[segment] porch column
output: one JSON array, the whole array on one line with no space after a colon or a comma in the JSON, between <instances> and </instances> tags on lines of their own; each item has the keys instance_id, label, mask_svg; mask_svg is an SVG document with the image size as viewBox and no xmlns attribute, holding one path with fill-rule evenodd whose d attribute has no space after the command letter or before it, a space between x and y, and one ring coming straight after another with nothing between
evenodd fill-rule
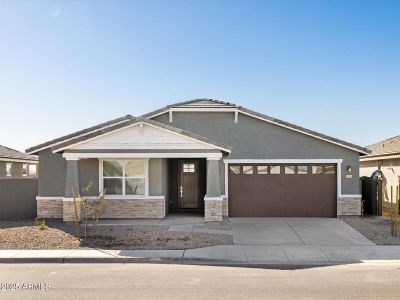
<instances>
[{"instance_id":1,"label":"porch column","mask_svg":"<svg viewBox=\"0 0 400 300\"><path fill-rule=\"evenodd\" d=\"M207 186L206 195L204 199L205 207L205 221L222 221L222 202L223 200L221 196L220 176L219 167L219 158L207 158Z\"/></svg>"},{"instance_id":2,"label":"porch column","mask_svg":"<svg viewBox=\"0 0 400 300\"><path fill-rule=\"evenodd\" d=\"M63 201L63 221L74 221L75 217L74 205L73 200L73 190L76 194L80 194L79 181L79 177L78 160L77 159L73 160L67 160L66 178L65 189L65 195Z\"/></svg>"}]
</instances>

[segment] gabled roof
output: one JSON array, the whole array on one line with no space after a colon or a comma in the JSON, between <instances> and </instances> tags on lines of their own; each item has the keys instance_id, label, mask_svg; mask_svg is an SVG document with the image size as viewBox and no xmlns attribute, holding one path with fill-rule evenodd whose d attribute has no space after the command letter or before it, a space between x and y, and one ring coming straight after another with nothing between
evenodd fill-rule
<instances>
[{"instance_id":1,"label":"gabled roof","mask_svg":"<svg viewBox=\"0 0 400 300\"><path fill-rule=\"evenodd\" d=\"M73 139L79 136L85 136L89 134L100 130L109 126L114 126L114 125L130 121L132 117L131 115L126 115L126 116L102 123L85 129L69 134L32 147L25 150L28 154L36 154L40 151L65 142Z\"/></svg>"},{"instance_id":2,"label":"gabled roof","mask_svg":"<svg viewBox=\"0 0 400 300\"><path fill-rule=\"evenodd\" d=\"M369 154L370 150L364 147L359 146L336 138L331 137L321 133L278 119L259 113L235 104L218 100L212 99L196 99L188 101L176 103L165 107L161 109L148 113L142 116L146 118L151 118L156 116L167 112L171 109L180 108L220 108L237 109L237 111L268 122L317 138L325 141L330 142L349 149L354 150L362 154Z\"/></svg>"},{"instance_id":3,"label":"gabled roof","mask_svg":"<svg viewBox=\"0 0 400 300\"><path fill-rule=\"evenodd\" d=\"M375 157L380 158L378 157L396 156L400 155L400 135L372 144L366 147L372 152L370 154L362 158L371 158Z\"/></svg>"},{"instance_id":4,"label":"gabled roof","mask_svg":"<svg viewBox=\"0 0 400 300\"><path fill-rule=\"evenodd\" d=\"M104 128L100 130L95 131L83 136L78 136L65 142L56 145L51 148L55 152L61 152L67 148L74 145L86 140L94 138L114 131L126 127L142 122L142 123L152 125L156 127L162 128L167 130L199 141L210 145L215 147L215 148L223 151L229 153L231 152L231 146L221 143L214 141L210 139L197 134L193 133L162 123L152 120L141 117L134 118L136 117L131 116L128 122L119 123Z\"/></svg>"},{"instance_id":5,"label":"gabled roof","mask_svg":"<svg viewBox=\"0 0 400 300\"><path fill-rule=\"evenodd\" d=\"M38 161L38 160L37 156L30 155L11 148L4 146L0 145L0 160L21 160L29 162L36 161L34 162Z\"/></svg>"}]
</instances>

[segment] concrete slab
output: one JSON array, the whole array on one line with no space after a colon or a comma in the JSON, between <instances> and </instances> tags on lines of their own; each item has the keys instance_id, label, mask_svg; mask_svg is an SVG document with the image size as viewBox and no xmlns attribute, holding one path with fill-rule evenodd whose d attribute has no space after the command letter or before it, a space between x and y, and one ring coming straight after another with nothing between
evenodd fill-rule
<instances>
[{"instance_id":1,"label":"concrete slab","mask_svg":"<svg viewBox=\"0 0 400 300\"><path fill-rule=\"evenodd\" d=\"M204 217L200 215L188 215L172 214L168 214L164 219L160 219L159 225L174 225L201 224L205 224Z\"/></svg>"},{"instance_id":2,"label":"concrete slab","mask_svg":"<svg viewBox=\"0 0 400 300\"><path fill-rule=\"evenodd\" d=\"M209 260L243 262L247 262L246 254L241 246L231 245L222 245L218 246L215 246L203 248L191 249L185 250L184 255L184 259L198 259Z\"/></svg>"},{"instance_id":3,"label":"concrete slab","mask_svg":"<svg viewBox=\"0 0 400 300\"><path fill-rule=\"evenodd\" d=\"M400 260L400 246L319 246L319 247L329 259L330 261L335 262L358 262L368 260L374 261L375 260Z\"/></svg>"},{"instance_id":4,"label":"concrete slab","mask_svg":"<svg viewBox=\"0 0 400 300\"><path fill-rule=\"evenodd\" d=\"M285 218L285 220L304 243L306 245L340 245L344 246L353 245L375 245L375 244L343 221L333 218Z\"/></svg>"},{"instance_id":5,"label":"concrete slab","mask_svg":"<svg viewBox=\"0 0 400 300\"><path fill-rule=\"evenodd\" d=\"M192 232L193 230L193 225L191 224L181 224L183 225L177 224L179 225L171 225L168 227L168 231L185 232Z\"/></svg>"},{"instance_id":6,"label":"concrete slab","mask_svg":"<svg viewBox=\"0 0 400 300\"><path fill-rule=\"evenodd\" d=\"M246 254L249 263L290 263L282 248L278 246L242 246Z\"/></svg>"},{"instance_id":7,"label":"concrete slab","mask_svg":"<svg viewBox=\"0 0 400 300\"><path fill-rule=\"evenodd\" d=\"M17 255L21 255L22 252L28 251L30 250L0 250L0 259L9 258L13 257Z\"/></svg>"},{"instance_id":8,"label":"concrete slab","mask_svg":"<svg viewBox=\"0 0 400 300\"><path fill-rule=\"evenodd\" d=\"M287 257L291 263L328 263L330 262L329 258L325 255L323 251L316 246L281 246Z\"/></svg>"},{"instance_id":9,"label":"concrete slab","mask_svg":"<svg viewBox=\"0 0 400 300\"><path fill-rule=\"evenodd\" d=\"M193 232L205 233L212 234L227 234L227 235L231 234L231 232L227 230L213 229L205 227L196 227L196 225L193 229Z\"/></svg>"},{"instance_id":10,"label":"concrete slab","mask_svg":"<svg viewBox=\"0 0 400 300\"><path fill-rule=\"evenodd\" d=\"M283 218L231 218L229 219L233 236L234 244L241 245L303 245L303 242Z\"/></svg>"},{"instance_id":11,"label":"concrete slab","mask_svg":"<svg viewBox=\"0 0 400 300\"><path fill-rule=\"evenodd\" d=\"M73 250L73 251L64 257L69 258L100 258L98 259L105 258L113 258L114 256L110 253L104 252L106 251L92 250Z\"/></svg>"},{"instance_id":12,"label":"concrete slab","mask_svg":"<svg viewBox=\"0 0 400 300\"><path fill-rule=\"evenodd\" d=\"M98 226L102 226L119 225L127 226L132 225L157 225L160 223L161 219L103 219L99 221Z\"/></svg>"},{"instance_id":13,"label":"concrete slab","mask_svg":"<svg viewBox=\"0 0 400 300\"><path fill-rule=\"evenodd\" d=\"M143 258L164 258L177 259L182 258L184 254L184 250L120 250L119 257Z\"/></svg>"},{"instance_id":14,"label":"concrete slab","mask_svg":"<svg viewBox=\"0 0 400 300\"><path fill-rule=\"evenodd\" d=\"M37 258L62 258L67 256L73 252L75 250L27 250L29 251L24 251L20 252L13 256L13 258L28 258L32 259Z\"/></svg>"}]
</instances>

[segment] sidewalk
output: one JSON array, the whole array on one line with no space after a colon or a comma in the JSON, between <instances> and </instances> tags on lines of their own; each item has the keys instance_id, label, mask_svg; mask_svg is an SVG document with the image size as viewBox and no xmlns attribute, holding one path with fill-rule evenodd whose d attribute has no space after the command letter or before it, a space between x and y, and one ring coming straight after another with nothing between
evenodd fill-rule
<instances>
[{"instance_id":1,"label":"sidewalk","mask_svg":"<svg viewBox=\"0 0 400 300\"><path fill-rule=\"evenodd\" d=\"M365 261L381 261L400 262L400 246L284 246L257 246L226 245L184 250L102 250L98 249L88 250L0 250L0 263L116 263L155 262L189 263L255 265L323 265L343 263L357 263Z\"/></svg>"}]
</instances>

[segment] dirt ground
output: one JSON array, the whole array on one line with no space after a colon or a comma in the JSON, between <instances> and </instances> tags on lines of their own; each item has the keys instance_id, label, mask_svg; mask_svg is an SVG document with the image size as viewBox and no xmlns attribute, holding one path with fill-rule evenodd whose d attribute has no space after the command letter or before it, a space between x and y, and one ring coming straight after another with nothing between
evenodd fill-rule
<instances>
[{"instance_id":1,"label":"dirt ground","mask_svg":"<svg viewBox=\"0 0 400 300\"><path fill-rule=\"evenodd\" d=\"M360 217L350 216L348 217L341 217L342 220L365 236L376 244L379 245L400 245L400 219L399 217L398 232L398 237L391 236L391 221L389 217L373 216L368 216Z\"/></svg>"},{"instance_id":2,"label":"dirt ground","mask_svg":"<svg viewBox=\"0 0 400 300\"><path fill-rule=\"evenodd\" d=\"M43 229L33 220L23 220L21 221L0 221L0 249L73 249L92 248L115 249L186 249L225 244L232 244L232 236L228 234L216 234L193 232L168 232L168 226L155 225L105 226L98 227L96 235L92 238L92 232L90 226L88 229L88 238L79 240L75 235L75 229L74 225L67 225L61 221L47 221Z\"/></svg>"}]
</instances>

